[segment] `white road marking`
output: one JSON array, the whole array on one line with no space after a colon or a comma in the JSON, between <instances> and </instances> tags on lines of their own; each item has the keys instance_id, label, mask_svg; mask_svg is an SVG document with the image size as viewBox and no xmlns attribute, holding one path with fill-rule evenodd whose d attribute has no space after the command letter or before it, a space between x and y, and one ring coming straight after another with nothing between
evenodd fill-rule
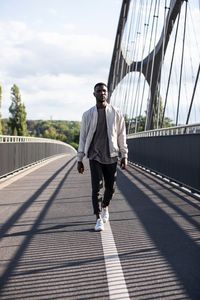
<instances>
[{"instance_id":1,"label":"white road marking","mask_svg":"<svg viewBox=\"0 0 200 300\"><path fill-rule=\"evenodd\" d=\"M115 243L114 239L110 225L109 221L108 223L105 224L105 230L101 232L101 236L102 242L105 261L107 277L108 281L109 295L111 300L115 300L119 299L124 300L130 300L130 299L123 272L122 268Z\"/></svg>"}]
</instances>

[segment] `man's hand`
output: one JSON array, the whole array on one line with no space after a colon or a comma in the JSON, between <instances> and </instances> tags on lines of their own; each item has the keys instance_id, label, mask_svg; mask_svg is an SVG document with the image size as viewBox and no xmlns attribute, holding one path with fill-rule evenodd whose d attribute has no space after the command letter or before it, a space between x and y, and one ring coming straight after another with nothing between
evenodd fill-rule
<instances>
[{"instance_id":1,"label":"man's hand","mask_svg":"<svg viewBox=\"0 0 200 300\"><path fill-rule=\"evenodd\" d=\"M126 169L127 165L127 158L122 158L120 162L120 165L121 169Z\"/></svg>"},{"instance_id":2,"label":"man's hand","mask_svg":"<svg viewBox=\"0 0 200 300\"><path fill-rule=\"evenodd\" d=\"M77 169L79 173L83 174L84 172L84 166L82 162L80 160L77 164Z\"/></svg>"}]
</instances>

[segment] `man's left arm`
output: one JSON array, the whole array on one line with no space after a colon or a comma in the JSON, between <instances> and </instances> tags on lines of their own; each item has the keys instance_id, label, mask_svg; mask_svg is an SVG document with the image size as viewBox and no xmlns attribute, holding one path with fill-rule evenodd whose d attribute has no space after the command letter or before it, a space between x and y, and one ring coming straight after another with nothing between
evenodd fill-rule
<instances>
[{"instance_id":1,"label":"man's left arm","mask_svg":"<svg viewBox=\"0 0 200 300\"><path fill-rule=\"evenodd\" d=\"M126 129L124 117L121 114L120 119L120 120L118 124L119 125L118 130L119 128L118 137L118 144L121 156L121 158L120 165L121 169L126 169L127 166L128 150L126 139Z\"/></svg>"},{"instance_id":2,"label":"man's left arm","mask_svg":"<svg viewBox=\"0 0 200 300\"><path fill-rule=\"evenodd\" d=\"M121 157L120 165L121 169L126 169L127 167L127 158L123 157L122 159Z\"/></svg>"}]
</instances>

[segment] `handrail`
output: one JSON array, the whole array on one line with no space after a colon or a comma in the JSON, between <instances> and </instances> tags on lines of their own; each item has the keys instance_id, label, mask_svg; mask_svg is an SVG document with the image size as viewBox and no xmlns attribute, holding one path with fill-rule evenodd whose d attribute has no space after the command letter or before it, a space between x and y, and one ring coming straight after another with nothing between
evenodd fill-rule
<instances>
[{"instance_id":1,"label":"handrail","mask_svg":"<svg viewBox=\"0 0 200 300\"><path fill-rule=\"evenodd\" d=\"M42 161L49 158L57 155L64 154L75 156L77 152L75 148L68 144L61 141L45 138L41 138L20 136L16 136L0 135L0 151L1 155L0 160L0 178L8 175Z\"/></svg>"},{"instance_id":2,"label":"handrail","mask_svg":"<svg viewBox=\"0 0 200 300\"><path fill-rule=\"evenodd\" d=\"M42 138L26 136L14 136L4 135L0 135L0 143L20 143L32 142L45 143L53 143L66 145L67 144L63 142L58 140L46 138Z\"/></svg>"},{"instance_id":3,"label":"handrail","mask_svg":"<svg viewBox=\"0 0 200 300\"><path fill-rule=\"evenodd\" d=\"M200 123L196 123L196 124L183 125L165 128L155 129L147 131L137 132L138 133L128 134L127 137L129 139L133 138L148 137L157 136L174 135L193 134L200 133Z\"/></svg>"}]
</instances>

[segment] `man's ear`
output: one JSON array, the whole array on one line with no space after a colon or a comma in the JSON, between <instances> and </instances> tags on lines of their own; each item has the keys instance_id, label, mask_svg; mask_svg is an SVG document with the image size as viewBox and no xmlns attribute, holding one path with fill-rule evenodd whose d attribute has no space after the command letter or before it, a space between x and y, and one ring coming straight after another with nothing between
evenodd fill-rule
<instances>
[{"instance_id":1,"label":"man's ear","mask_svg":"<svg viewBox=\"0 0 200 300\"><path fill-rule=\"evenodd\" d=\"M95 96L95 92L93 92L94 97Z\"/></svg>"}]
</instances>

